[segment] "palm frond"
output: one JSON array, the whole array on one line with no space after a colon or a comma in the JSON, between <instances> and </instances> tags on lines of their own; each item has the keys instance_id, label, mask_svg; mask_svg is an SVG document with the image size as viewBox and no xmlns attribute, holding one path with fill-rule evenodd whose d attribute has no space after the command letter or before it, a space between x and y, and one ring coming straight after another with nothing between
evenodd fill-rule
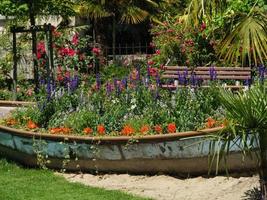
<instances>
[{"instance_id":1,"label":"palm frond","mask_svg":"<svg viewBox=\"0 0 267 200\"><path fill-rule=\"evenodd\" d=\"M79 15L88 17L96 19L107 17L111 16L111 13L107 11L102 3L103 2L97 3L99 4L95 3L86 1L76 7L76 11Z\"/></svg>"},{"instance_id":2,"label":"palm frond","mask_svg":"<svg viewBox=\"0 0 267 200\"><path fill-rule=\"evenodd\" d=\"M130 24L136 24L141 22L145 20L149 15L149 13L145 10L140 9L139 7L133 6L128 6L123 13L121 17L121 22L124 22Z\"/></svg>"},{"instance_id":3,"label":"palm frond","mask_svg":"<svg viewBox=\"0 0 267 200\"><path fill-rule=\"evenodd\" d=\"M267 60L267 39L266 22L263 18L259 18L258 15L251 15L249 16L244 16L242 20L236 24L232 31L223 39L220 45L220 51L218 52L220 57L223 57L226 62L231 63L241 61L242 65L245 65L247 60L248 60L250 66L252 63L252 61L257 64L259 61L262 63Z\"/></svg>"}]
</instances>

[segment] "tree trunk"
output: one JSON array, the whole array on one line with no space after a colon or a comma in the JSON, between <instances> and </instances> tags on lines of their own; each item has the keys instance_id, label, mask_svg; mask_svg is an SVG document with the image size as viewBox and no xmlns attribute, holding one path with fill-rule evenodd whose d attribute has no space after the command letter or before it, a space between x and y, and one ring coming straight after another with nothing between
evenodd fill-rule
<instances>
[{"instance_id":1,"label":"tree trunk","mask_svg":"<svg viewBox=\"0 0 267 200\"><path fill-rule=\"evenodd\" d=\"M259 139L260 139L259 144L260 142L260 156L261 160L260 171L260 182L262 197L263 200L267 200L267 133L264 131L263 130L260 134Z\"/></svg>"},{"instance_id":2,"label":"tree trunk","mask_svg":"<svg viewBox=\"0 0 267 200\"><path fill-rule=\"evenodd\" d=\"M29 14L31 27L32 29L32 54L34 58L33 59L33 66L35 87L35 91L36 93L38 92L39 84L38 69L38 65L36 57L37 53L37 35L35 29L35 17L34 8L35 8L34 4L34 0L31 0L29 3L30 12Z\"/></svg>"},{"instance_id":3,"label":"tree trunk","mask_svg":"<svg viewBox=\"0 0 267 200\"><path fill-rule=\"evenodd\" d=\"M112 48L113 62L115 62L115 58L116 60L115 55L116 41L116 22L115 13L112 18L113 19L112 32Z\"/></svg>"}]
</instances>

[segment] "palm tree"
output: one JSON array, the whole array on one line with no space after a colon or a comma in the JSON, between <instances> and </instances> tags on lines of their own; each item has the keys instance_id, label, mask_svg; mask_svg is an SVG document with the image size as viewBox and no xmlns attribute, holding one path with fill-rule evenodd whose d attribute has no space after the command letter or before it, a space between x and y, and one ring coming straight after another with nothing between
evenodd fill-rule
<instances>
[{"instance_id":1,"label":"palm tree","mask_svg":"<svg viewBox=\"0 0 267 200\"><path fill-rule=\"evenodd\" d=\"M241 142L243 150L251 150L251 143L254 143L250 140L256 139L258 141L260 152L259 159L260 157L260 168L259 172L261 181L260 180L262 194L265 200L267 197L267 130L267 90L262 86L254 86L249 90L245 92L239 92L235 94L230 91L221 91L220 98L223 106L226 110L227 114L227 120L231 122L228 126L227 129L219 134L218 137L221 141L225 141L225 144L230 144L230 142L235 140L238 138ZM229 152L230 145L223 145L219 152Z\"/></svg>"},{"instance_id":2,"label":"palm tree","mask_svg":"<svg viewBox=\"0 0 267 200\"><path fill-rule=\"evenodd\" d=\"M115 56L116 34L116 24L118 23L137 24L142 22L147 19L150 15L150 9L157 7L158 4L154 1L150 0L137 1L119 0L120 1L114 0L82 0L81 4L78 8L78 12L83 16L87 16L95 20L102 18L108 17L112 17L112 38L113 60L115 60Z\"/></svg>"},{"instance_id":3,"label":"palm tree","mask_svg":"<svg viewBox=\"0 0 267 200\"><path fill-rule=\"evenodd\" d=\"M255 1L249 0L240 1L214 0L191 0L183 17L185 19L187 27L193 25L198 26L205 20L210 27L212 35L217 34L220 29L220 37L223 38L218 48L218 55L229 63L233 64L239 62L241 62L243 66L247 64L251 66L253 64L257 65L257 64L266 62L267 58L267 26L266 3L262 0Z\"/></svg>"}]
</instances>

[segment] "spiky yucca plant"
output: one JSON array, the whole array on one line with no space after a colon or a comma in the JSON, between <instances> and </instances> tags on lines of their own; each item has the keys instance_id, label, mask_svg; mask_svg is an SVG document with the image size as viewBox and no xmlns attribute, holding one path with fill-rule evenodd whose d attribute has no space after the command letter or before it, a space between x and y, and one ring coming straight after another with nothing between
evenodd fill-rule
<instances>
[{"instance_id":1,"label":"spiky yucca plant","mask_svg":"<svg viewBox=\"0 0 267 200\"><path fill-rule=\"evenodd\" d=\"M227 113L227 118L230 122L226 128L226 130L218 134L218 138L222 139L223 138L226 144L230 144L230 142L238 138L240 142L241 140L243 150L251 150L251 144L254 142L248 142L249 139L257 138L259 146L260 152L259 156L260 160L260 168L259 172L261 180L261 189L264 199L267 199L267 89L262 85L258 85L253 87L249 90L245 92L241 91L236 94L230 91L221 90L220 97L221 102ZM230 146L225 144L223 150L229 151Z\"/></svg>"}]
</instances>

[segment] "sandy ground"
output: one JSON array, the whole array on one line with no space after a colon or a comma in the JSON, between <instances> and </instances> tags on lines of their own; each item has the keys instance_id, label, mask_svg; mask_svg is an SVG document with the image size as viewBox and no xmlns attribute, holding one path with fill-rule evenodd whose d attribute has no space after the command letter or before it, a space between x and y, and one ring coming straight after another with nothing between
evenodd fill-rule
<instances>
[{"instance_id":1,"label":"sandy ground","mask_svg":"<svg viewBox=\"0 0 267 200\"><path fill-rule=\"evenodd\" d=\"M179 179L174 177L162 175L156 176L132 176L127 174L117 175L102 175L80 174L58 174L65 177L69 182L79 182L86 185L108 189L122 190L122 191L144 197L149 197L158 200L238 200L243 199L245 192L254 188L255 187L259 187L258 176L255 175L251 177L240 177L238 178L219 176L211 178L207 178L199 177L187 179Z\"/></svg>"}]
</instances>

